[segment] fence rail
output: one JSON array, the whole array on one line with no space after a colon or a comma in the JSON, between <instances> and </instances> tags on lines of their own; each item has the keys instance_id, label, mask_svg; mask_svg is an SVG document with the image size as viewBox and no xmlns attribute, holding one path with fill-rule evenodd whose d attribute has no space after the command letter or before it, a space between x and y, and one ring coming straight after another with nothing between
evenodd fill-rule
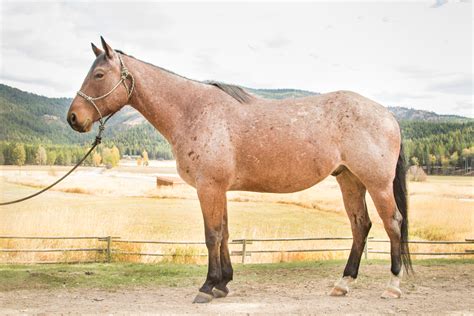
<instances>
[{"instance_id":1,"label":"fence rail","mask_svg":"<svg viewBox=\"0 0 474 316\"><path fill-rule=\"evenodd\" d=\"M121 256L125 255L138 256L164 257L171 256L196 257L203 257L208 255L205 253L197 253L193 254L181 253L175 253L128 251L113 247L123 244L150 244L173 245L205 245L205 242L197 241L171 241L149 240L125 240L115 236L72 236L68 237L52 236L0 236L0 240L95 240L104 245L100 247L64 248L28 249L16 248L0 248L0 253L57 253L80 252L94 252L105 256L105 262L112 262L114 256ZM231 255L241 257L241 262L245 264L246 258L256 254L287 253L333 252L350 251L350 247L332 247L301 249L249 249L249 247L257 243L309 241L345 241L352 240L352 237L302 237L300 238L248 238L234 239L228 244L235 245L241 245L241 249L237 250L231 251ZM450 251L412 252L411 255L430 256L457 256L474 255L474 249L465 249L464 252L456 251ZM474 245L474 239L470 238L460 241L434 241L416 240L408 241L408 243L413 244L450 245ZM374 249L369 247L369 244L376 243L389 243L389 240L381 239L377 239L370 237L366 239L364 251L364 258L367 259L369 254L390 254L389 251ZM50 261L40 262L43 263L53 263Z\"/></svg>"},{"instance_id":2,"label":"fence rail","mask_svg":"<svg viewBox=\"0 0 474 316\"><path fill-rule=\"evenodd\" d=\"M38 236L0 236L0 239L15 239L36 240L81 240L79 239L86 240L104 240L108 238L117 239L121 238L119 237L109 236L105 237L99 236L81 236L77 237L77 236L72 237L50 236L46 237Z\"/></svg>"}]
</instances>

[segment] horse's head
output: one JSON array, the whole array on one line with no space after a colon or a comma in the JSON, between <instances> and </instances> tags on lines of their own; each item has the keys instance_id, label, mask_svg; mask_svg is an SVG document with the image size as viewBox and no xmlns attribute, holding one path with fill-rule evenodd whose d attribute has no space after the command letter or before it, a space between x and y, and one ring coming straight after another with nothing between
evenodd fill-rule
<instances>
[{"instance_id":1,"label":"horse's head","mask_svg":"<svg viewBox=\"0 0 474 316\"><path fill-rule=\"evenodd\" d=\"M74 130L81 132L86 132L90 131L94 122L100 121L107 116L120 110L128 101L133 91L133 78L123 63L122 57L109 46L101 36L103 50L99 49L91 42L92 49L96 57L82 85L80 90L74 99L67 114L67 121Z\"/></svg>"}]
</instances>

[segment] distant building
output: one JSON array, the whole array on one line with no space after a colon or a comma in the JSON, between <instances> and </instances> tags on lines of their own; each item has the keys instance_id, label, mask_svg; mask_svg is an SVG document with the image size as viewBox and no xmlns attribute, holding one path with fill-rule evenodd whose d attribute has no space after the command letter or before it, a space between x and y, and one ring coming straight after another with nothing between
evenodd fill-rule
<instances>
[{"instance_id":1,"label":"distant building","mask_svg":"<svg viewBox=\"0 0 474 316\"><path fill-rule=\"evenodd\" d=\"M156 181L157 187L164 186L175 186L184 185L185 183L181 178L177 177L169 176L170 177L161 176L157 176L157 177Z\"/></svg>"}]
</instances>

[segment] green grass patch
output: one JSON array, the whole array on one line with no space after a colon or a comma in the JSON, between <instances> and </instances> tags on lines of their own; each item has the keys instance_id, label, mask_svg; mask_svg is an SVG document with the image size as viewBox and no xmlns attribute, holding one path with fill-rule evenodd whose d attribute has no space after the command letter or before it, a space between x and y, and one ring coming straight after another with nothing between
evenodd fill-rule
<instances>
[{"instance_id":1,"label":"green grass patch","mask_svg":"<svg viewBox=\"0 0 474 316\"><path fill-rule=\"evenodd\" d=\"M170 263L152 264L137 264L123 263L101 264L63 264L33 265L0 265L0 291L4 291L24 289L46 289L84 287L91 288L104 288L111 289L123 287L171 287L198 286L204 281L207 270L206 265L186 265ZM307 278L309 273L317 278L337 275L342 272L342 268L345 264L345 260L312 261L263 264L233 265L240 281L284 282L289 279L295 280ZM416 266L463 265L474 265L474 259L428 259L414 261L416 272ZM364 265L389 265L389 260L370 260L361 262ZM300 271L305 273L294 273Z\"/></svg>"}]
</instances>

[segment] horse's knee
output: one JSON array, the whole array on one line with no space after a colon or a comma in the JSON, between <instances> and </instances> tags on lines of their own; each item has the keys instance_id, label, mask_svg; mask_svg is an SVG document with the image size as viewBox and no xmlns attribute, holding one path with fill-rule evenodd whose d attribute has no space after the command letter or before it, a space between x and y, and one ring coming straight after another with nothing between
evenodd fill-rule
<instances>
[{"instance_id":1,"label":"horse's knee","mask_svg":"<svg viewBox=\"0 0 474 316\"><path fill-rule=\"evenodd\" d=\"M206 245L208 249L218 246L222 241L223 237L222 231L221 231L213 230L215 231L211 231L206 234Z\"/></svg>"}]
</instances>

